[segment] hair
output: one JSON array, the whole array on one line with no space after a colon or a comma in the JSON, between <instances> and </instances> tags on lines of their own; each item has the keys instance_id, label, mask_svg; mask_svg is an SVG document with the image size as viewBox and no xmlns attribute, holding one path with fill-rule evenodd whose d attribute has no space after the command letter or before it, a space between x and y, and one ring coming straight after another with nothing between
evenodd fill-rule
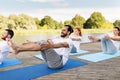
<instances>
[{"instance_id":1,"label":"hair","mask_svg":"<svg viewBox=\"0 0 120 80\"><path fill-rule=\"evenodd\" d=\"M113 27L115 28L119 31L118 36L120 36L120 28L118 27Z\"/></svg>"},{"instance_id":2,"label":"hair","mask_svg":"<svg viewBox=\"0 0 120 80\"><path fill-rule=\"evenodd\" d=\"M79 32L79 36L82 36L81 29L77 27L73 29L77 29Z\"/></svg>"},{"instance_id":3,"label":"hair","mask_svg":"<svg viewBox=\"0 0 120 80\"><path fill-rule=\"evenodd\" d=\"M66 27L68 27L68 31L70 31L70 32L69 36L72 32L73 34L73 30L72 26L68 25L63 25Z\"/></svg>"},{"instance_id":4,"label":"hair","mask_svg":"<svg viewBox=\"0 0 120 80\"><path fill-rule=\"evenodd\" d=\"M11 39L14 35L14 34L13 30L9 29L5 29L5 32L6 30L11 37Z\"/></svg>"}]
</instances>

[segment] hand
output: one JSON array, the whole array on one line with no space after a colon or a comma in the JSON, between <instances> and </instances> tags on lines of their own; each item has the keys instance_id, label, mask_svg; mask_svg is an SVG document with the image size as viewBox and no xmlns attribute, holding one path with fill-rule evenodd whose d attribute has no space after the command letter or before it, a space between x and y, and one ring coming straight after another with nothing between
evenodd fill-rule
<instances>
[{"instance_id":1,"label":"hand","mask_svg":"<svg viewBox=\"0 0 120 80\"><path fill-rule=\"evenodd\" d=\"M6 38L7 44L10 46L14 45L13 44L12 40L10 38Z\"/></svg>"},{"instance_id":2,"label":"hand","mask_svg":"<svg viewBox=\"0 0 120 80\"><path fill-rule=\"evenodd\" d=\"M50 44L54 44L53 43L51 39L49 39L46 41Z\"/></svg>"},{"instance_id":3,"label":"hand","mask_svg":"<svg viewBox=\"0 0 120 80\"><path fill-rule=\"evenodd\" d=\"M104 37L105 39L109 39L112 38L108 35L105 35Z\"/></svg>"},{"instance_id":4,"label":"hand","mask_svg":"<svg viewBox=\"0 0 120 80\"><path fill-rule=\"evenodd\" d=\"M93 40L95 38L92 36L88 36L88 38Z\"/></svg>"},{"instance_id":5,"label":"hand","mask_svg":"<svg viewBox=\"0 0 120 80\"><path fill-rule=\"evenodd\" d=\"M49 43L45 44L41 44L41 50L45 50L49 49L53 47L53 45Z\"/></svg>"},{"instance_id":6,"label":"hand","mask_svg":"<svg viewBox=\"0 0 120 80\"><path fill-rule=\"evenodd\" d=\"M97 42L97 38L96 40L94 36L88 36L88 39L92 40L92 42Z\"/></svg>"}]
</instances>

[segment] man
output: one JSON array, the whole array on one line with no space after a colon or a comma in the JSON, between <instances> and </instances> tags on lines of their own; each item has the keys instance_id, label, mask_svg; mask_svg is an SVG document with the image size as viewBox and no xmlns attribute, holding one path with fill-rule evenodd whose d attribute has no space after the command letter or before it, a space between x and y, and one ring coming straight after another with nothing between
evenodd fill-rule
<instances>
[{"instance_id":1,"label":"man","mask_svg":"<svg viewBox=\"0 0 120 80\"><path fill-rule=\"evenodd\" d=\"M8 43L13 49L16 53L17 55L19 52L26 51L41 51L41 53L48 67L54 69L63 67L66 63L68 59L68 56L71 50L73 45L72 42L72 41L69 37L69 36L73 31L72 27L68 25L66 25L62 28L61 33L61 34L60 38L50 40L50 39L46 41L33 42L29 42L29 41L25 43L24 43L20 46L16 46L15 44L10 41L8 41Z\"/></svg>"},{"instance_id":2,"label":"man","mask_svg":"<svg viewBox=\"0 0 120 80\"><path fill-rule=\"evenodd\" d=\"M11 52L9 45L8 45L6 40L9 39L10 39L14 36L14 32L13 31L9 29L5 29L5 31L3 32L1 37L2 41L0 41L0 64L2 64L2 62L6 59L7 55Z\"/></svg>"}]
</instances>

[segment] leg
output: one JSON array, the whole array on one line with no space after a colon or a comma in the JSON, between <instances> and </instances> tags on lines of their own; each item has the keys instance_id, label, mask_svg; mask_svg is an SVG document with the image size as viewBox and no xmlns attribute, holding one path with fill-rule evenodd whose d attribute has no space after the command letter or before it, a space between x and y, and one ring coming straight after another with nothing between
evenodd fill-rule
<instances>
[{"instance_id":1,"label":"leg","mask_svg":"<svg viewBox=\"0 0 120 80\"><path fill-rule=\"evenodd\" d=\"M19 52L28 51L40 51L41 47L41 45L37 43L32 42L25 44L23 44L19 46L17 46L13 43L11 42L13 41L9 41L8 43L9 45L12 49L15 54L18 54Z\"/></svg>"},{"instance_id":2,"label":"leg","mask_svg":"<svg viewBox=\"0 0 120 80\"><path fill-rule=\"evenodd\" d=\"M18 46L18 50L19 52L26 51L38 51L42 48L41 47L39 44L35 43L28 43L30 44L26 44Z\"/></svg>"},{"instance_id":3,"label":"leg","mask_svg":"<svg viewBox=\"0 0 120 80\"><path fill-rule=\"evenodd\" d=\"M106 42L107 46L107 53L113 54L117 52L117 49L111 40L107 40Z\"/></svg>"},{"instance_id":4,"label":"leg","mask_svg":"<svg viewBox=\"0 0 120 80\"><path fill-rule=\"evenodd\" d=\"M73 46L71 52L72 53L76 53L77 51L77 50L75 46Z\"/></svg>"},{"instance_id":5,"label":"leg","mask_svg":"<svg viewBox=\"0 0 120 80\"><path fill-rule=\"evenodd\" d=\"M42 50L41 53L46 63L49 68L55 69L63 67L63 65L62 56L57 54L53 49L49 49L47 50Z\"/></svg>"},{"instance_id":6,"label":"leg","mask_svg":"<svg viewBox=\"0 0 120 80\"><path fill-rule=\"evenodd\" d=\"M116 48L111 40L107 40L103 38L102 40L101 38L102 48L103 52L106 53L110 53L108 54L112 53L112 54L117 52L117 48Z\"/></svg>"},{"instance_id":7,"label":"leg","mask_svg":"<svg viewBox=\"0 0 120 80\"><path fill-rule=\"evenodd\" d=\"M106 53L107 53L107 48L106 41L103 37L101 40L101 44L103 52Z\"/></svg>"}]
</instances>

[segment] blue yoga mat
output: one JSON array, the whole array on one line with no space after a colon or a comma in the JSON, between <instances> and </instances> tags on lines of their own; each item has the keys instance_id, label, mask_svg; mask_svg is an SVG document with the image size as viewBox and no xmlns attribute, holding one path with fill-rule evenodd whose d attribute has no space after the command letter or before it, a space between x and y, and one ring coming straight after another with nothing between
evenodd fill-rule
<instances>
[{"instance_id":1,"label":"blue yoga mat","mask_svg":"<svg viewBox=\"0 0 120 80\"><path fill-rule=\"evenodd\" d=\"M97 62L105 60L112 58L114 58L118 56L120 56L120 51L116 52L118 53L112 54L105 54L102 52L95 53L93 54L89 54L81 56L78 56L78 58L86 60L93 62Z\"/></svg>"},{"instance_id":2,"label":"blue yoga mat","mask_svg":"<svg viewBox=\"0 0 120 80\"><path fill-rule=\"evenodd\" d=\"M44 60L41 54L37 54L39 55L34 55L35 57L39 59Z\"/></svg>"},{"instance_id":3,"label":"blue yoga mat","mask_svg":"<svg viewBox=\"0 0 120 80\"><path fill-rule=\"evenodd\" d=\"M86 65L88 63L82 62L77 60L69 59L67 63L63 68L59 69L51 69L47 67L44 63L31 66L20 68L11 70L5 71L0 72L0 79L3 80L29 80L39 77L47 75L61 71L66 70L77 67Z\"/></svg>"},{"instance_id":4,"label":"blue yoga mat","mask_svg":"<svg viewBox=\"0 0 120 80\"><path fill-rule=\"evenodd\" d=\"M22 63L22 62L15 58L10 58L12 59L8 59L4 61L3 62L0 66L0 68L6 67L9 66L17 65Z\"/></svg>"},{"instance_id":5,"label":"blue yoga mat","mask_svg":"<svg viewBox=\"0 0 120 80\"><path fill-rule=\"evenodd\" d=\"M70 55L72 55L83 54L90 52L85 50L81 50L78 52L74 53L70 53Z\"/></svg>"}]
</instances>

